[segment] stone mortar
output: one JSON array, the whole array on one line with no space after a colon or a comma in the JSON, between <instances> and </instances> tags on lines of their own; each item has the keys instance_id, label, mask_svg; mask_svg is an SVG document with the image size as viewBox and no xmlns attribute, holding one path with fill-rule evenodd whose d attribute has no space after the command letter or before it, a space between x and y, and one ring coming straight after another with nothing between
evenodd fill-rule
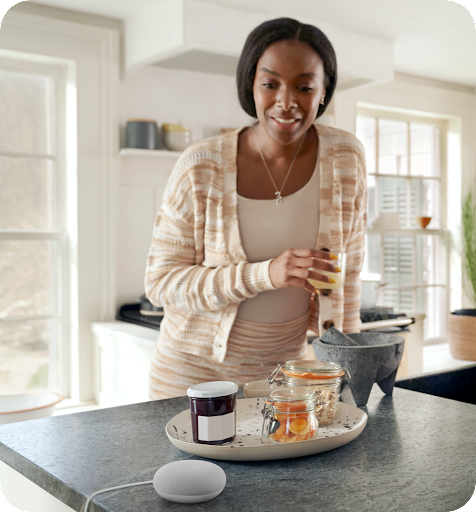
<instances>
[{"instance_id":1,"label":"stone mortar","mask_svg":"<svg viewBox=\"0 0 476 512\"><path fill-rule=\"evenodd\" d=\"M317 360L337 363L350 372L351 378L342 392L342 399L348 403L354 403L358 406L366 406L373 384L377 383L386 395L391 395L394 387L397 370L403 355L405 341L403 337L384 333L353 333L347 335L356 342L359 346L338 346L322 343L321 339L317 338L312 341L313 350Z\"/></svg>"}]
</instances>

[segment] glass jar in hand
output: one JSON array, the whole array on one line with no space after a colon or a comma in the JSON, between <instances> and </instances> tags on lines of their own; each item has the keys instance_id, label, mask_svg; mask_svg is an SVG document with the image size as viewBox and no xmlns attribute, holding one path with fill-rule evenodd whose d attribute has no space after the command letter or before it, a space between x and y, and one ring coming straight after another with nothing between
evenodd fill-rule
<instances>
[{"instance_id":1,"label":"glass jar in hand","mask_svg":"<svg viewBox=\"0 0 476 512\"><path fill-rule=\"evenodd\" d=\"M187 389L187 394L189 398L191 415L193 439L195 443L215 445L220 445L228 443L232 441L236 433L236 395L238 388L236 383L225 381L215 381L193 385Z\"/></svg>"}]
</instances>

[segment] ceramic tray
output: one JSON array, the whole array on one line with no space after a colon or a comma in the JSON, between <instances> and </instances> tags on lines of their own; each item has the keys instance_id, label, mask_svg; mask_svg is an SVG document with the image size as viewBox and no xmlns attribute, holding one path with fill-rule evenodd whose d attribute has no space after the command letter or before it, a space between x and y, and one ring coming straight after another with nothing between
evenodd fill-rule
<instances>
[{"instance_id":1,"label":"ceramic tray","mask_svg":"<svg viewBox=\"0 0 476 512\"><path fill-rule=\"evenodd\" d=\"M319 427L318 437L311 440L287 444L273 444L261 435L263 400L255 398L237 400L237 412L236 435L234 441L230 444L219 446L193 443L190 410L185 410L171 419L166 426L166 433L171 442L178 448L185 452L209 459L243 461L274 460L305 456L332 450L348 443L354 439L362 432L366 425L368 416L363 410L349 404L340 402L335 420L331 425Z\"/></svg>"}]
</instances>

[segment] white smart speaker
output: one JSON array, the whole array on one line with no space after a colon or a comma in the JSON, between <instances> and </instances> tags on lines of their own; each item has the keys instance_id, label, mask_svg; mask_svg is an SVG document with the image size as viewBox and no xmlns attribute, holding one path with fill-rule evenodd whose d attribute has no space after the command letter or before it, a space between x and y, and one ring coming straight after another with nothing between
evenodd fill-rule
<instances>
[{"instance_id":1,"label":"white smart speaker","mask_svg":"<svg viewBox=\"0 0 476 512\"><path fill-rule=\"evenodd\" d=\"M153 481L153 485L157 493L164 498L170 501L182 503L195 503L204 502L213 499L221 493L226 484L226 475L223 469L219 466L210 462L199 460L181 460L164 465L156 472Z\"/></svg>"}]
</instances>

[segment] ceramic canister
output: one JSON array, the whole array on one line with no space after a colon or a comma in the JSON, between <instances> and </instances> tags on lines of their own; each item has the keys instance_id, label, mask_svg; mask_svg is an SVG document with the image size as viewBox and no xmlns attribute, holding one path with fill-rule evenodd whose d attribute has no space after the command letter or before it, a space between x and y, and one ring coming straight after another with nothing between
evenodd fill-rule
<instances>
[{"instance_id":1,"label":"ceramic canister","mask_svg":"<svg viewBox=\"0 0 476 512\"><path fill-rule=\"evenodd\" d=\"M127 121L126 134L126 147L131 148L152 149L159 149L159 140L157 123L155 120L145 119L131 119Z\"/></svg>"}]
</instances>

